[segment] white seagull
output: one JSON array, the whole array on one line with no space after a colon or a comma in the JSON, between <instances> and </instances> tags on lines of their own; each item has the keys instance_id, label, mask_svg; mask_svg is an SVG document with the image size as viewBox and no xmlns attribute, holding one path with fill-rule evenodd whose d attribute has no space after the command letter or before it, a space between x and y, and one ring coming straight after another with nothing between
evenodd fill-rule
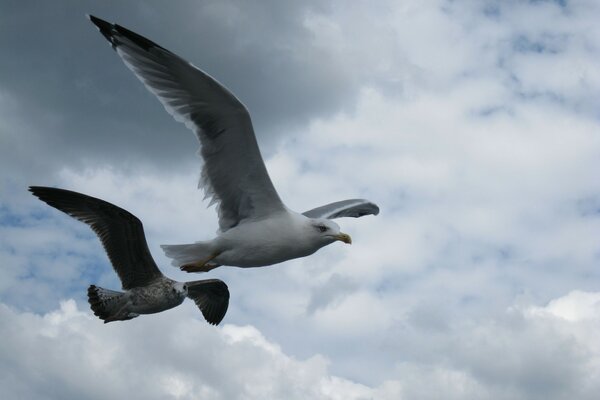
<instances>
[{"instance_id":1,"label":"white seagull","mask_svg":"<svg viewBox=\"0 0 600 400\"><path fill-rule=\"evenodd\" d=\"M300 214L289 209L283 204L270 179L259 150L248 110L231 92L213 78L187 61L140 35L116 24L112 24L93 16L89 17L126 65L160 101L168 112L178 121L182 122L195 133L200 143L200 154L203 164L199 186L204 189L205 197L211 199L211 205L216 202L219 221L218 236L212 240L189 244L161 246L167 256L173 259L173 264L188 272L205 272L222 265L242 267L261 267L312 254L322 247L337 241L351 244L350 236L341 232L339 226L330 219L341 217L358 217L370 214L377 215L380 209L371 202L361 199L344 200L313 209Z\"/></svg>"},{"instance_id":2,"label":"white seagull","mask_svg":"<svg viewBox=\"0 0 600 400\"><path fill-rule=\"evenodd\" d=\"M89 225L101 241L115 271L121 280L123 292L109 290L93 285L88 288L88 301L95 315L106 322L131 319L143 314L150 314L160 312L178 306L187 296L195 301L209 324L218 324L226 314L230 295L226 284L219 279L212 279L187 282L178 282L164 276L157 267L148 249L141 221L129 212L103 200L68 190L46 187L32 186L28 189L43 202Z\"/></svg>"}]
</instances>

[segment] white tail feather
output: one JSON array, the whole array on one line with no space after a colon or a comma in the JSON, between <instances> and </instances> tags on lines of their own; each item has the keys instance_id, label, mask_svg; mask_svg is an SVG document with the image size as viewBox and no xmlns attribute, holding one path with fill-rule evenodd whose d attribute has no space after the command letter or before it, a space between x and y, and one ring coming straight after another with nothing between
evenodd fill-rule
<instances>
[{"instance_id":1,"label":"white tail feather","mask_svg":"<svg viewBox=\"0 0 600 400\"><path fill-rule=\"evenodd\" d=\"M173 260L171 264L176 267L179 267L186 264L208 259L213 253L210 246L210 242L198 242L191 244L167 245L161 245L165 255Z\"/></svg>"}]
</instances>

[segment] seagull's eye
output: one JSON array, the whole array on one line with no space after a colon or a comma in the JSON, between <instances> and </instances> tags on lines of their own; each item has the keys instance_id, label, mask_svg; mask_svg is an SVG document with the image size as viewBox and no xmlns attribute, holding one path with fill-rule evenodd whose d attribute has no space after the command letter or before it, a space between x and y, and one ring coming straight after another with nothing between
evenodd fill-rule
<instances>
[{"instance_id":1,"label":"seagull's eye","mask_svg":"<svg viewBox=\"0 0 600 400\"><path fill-rule=\"evenodd\" d=\"M328 230L328 228L326 226L322 225L318 225L317 228L319 231L320 232L322 233Z\"/></svg>"}]
</instances>

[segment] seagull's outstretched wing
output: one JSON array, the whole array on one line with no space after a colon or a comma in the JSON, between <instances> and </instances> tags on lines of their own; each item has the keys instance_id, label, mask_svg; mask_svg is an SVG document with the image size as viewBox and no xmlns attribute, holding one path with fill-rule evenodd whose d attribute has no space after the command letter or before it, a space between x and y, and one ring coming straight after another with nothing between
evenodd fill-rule
<instances>
[{"instance_id":1,"label":"seagull's outstretched wing","mask_svg":"<svg viewBox=\"0 0 600 400\"><path fill-rule=\"evenodd\" d=\"M229 91L214 79L190 63L151 41L119 25L109 23L93 16L88 17L108 40L129 69L155 94L169 113L196 133L201 145L199 153L204 161L199 186L203 188L206 196L211 198L211 203L218 203L219 224L221 231L227 230L247 218L260 218L285 209L271 181L261 156L254 133L249 113L243 104Z\"/></svg>"},{"instance_id":2,"label":"seagull's outstretched wing","mask_svg":"<svg viewBox=\"0 0 600 400\"><path fill-rule=\"evenodd\" d=\"M156 265L149 251L141 221L129 212L103 200L68 190L46 187L31 186L29 190L41 200L53 207L89 225L100 239L111 262L122 283L123 289L130 289L134 287L144 286L158 278L163 276Z\"/></svg>"},{"instance_id":3,"label":"seagull's outstretched wing","mask_svg":"<svg viewBox=\"0 0 600 400\"><path fill-rule=\"evenodd\" d=\"M228 307L230 295L227 285L223 281L216 279L205 280L186 282L187 290L187 296L193 300L200 309L207 322L214 325L219 324L226 314Z\"/></svg>"},{"instance_id":4,"label":"seagull's outstretched wing","mask_svg":"<svg viewBox=\"0 0 600 400\"><path fill-rule=\"evenodd\" d=\"M304 212L303 215L310 218L322 218L331 219L343 217L353 217L355 218L367 215L377 215L379 212L379 207L370 201L362 199L350 199L332 203Z\"/></svg>"}]
</instances>

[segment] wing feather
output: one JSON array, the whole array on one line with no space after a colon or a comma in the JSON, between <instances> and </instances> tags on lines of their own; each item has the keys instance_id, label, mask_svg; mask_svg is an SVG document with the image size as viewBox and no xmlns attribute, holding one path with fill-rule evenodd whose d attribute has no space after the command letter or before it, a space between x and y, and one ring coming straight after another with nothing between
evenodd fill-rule
<instances>
[{"instance_id":1,"label":"wing feather","mask_svg":"<svg viewBox=\"0 0 600 400\"><path fill-rule=\"evenodd\" d=\"M107 39L127 66L159 100L171 115L195 132L200 142L199 153L204 162L199 183L212 203L217 203L220 230L224 231L236 225L243 219L266 217L272 213L285 209L270 179L259 150L248 110L232 93L213 78L185 60L142 36L121 26L90 16L90 19Z\"/></svg>"},{"instance_id":2,"label":"wing feather","mask_svg":"<svg viewBox=\"0 0 600 400\"><path fill-rule=\"evenodd\" d=\"M227 285L223 281L216 279L188 282L186 284L188 292L187 296L193 300L201 311L207 322L211 324L216 325L220 323L226 314L228 307L230 295Z\"/></svg>"},{"instance_id":3,"label":"wing feather","mask_svg":"<svg viewBox=\"0 0 600 400\"><path fill-rule=\"evenodd\" d=\"M379 211L379 207L375 204L365 199L350 199L332 203L304 212L303 215L310 218L322 218L331 219L343 217L353 217L355 218L367 215L378 215Z\"/></svg>"},{"instance_id":4,"label":"wing feather","mask_svg":"<svg viewBox=\"0 0 600 400\"><path fill-rule=\"evenodd\" d=\"M122 282L123 289L144 286L163 276L154 261L149 251L141 221L131 213L108 202L76 192L56 188L32 186L28 189L37 197L51 206L89 225L99 238L107 254L114 269Z\"/></svg>"}]
</instances>

